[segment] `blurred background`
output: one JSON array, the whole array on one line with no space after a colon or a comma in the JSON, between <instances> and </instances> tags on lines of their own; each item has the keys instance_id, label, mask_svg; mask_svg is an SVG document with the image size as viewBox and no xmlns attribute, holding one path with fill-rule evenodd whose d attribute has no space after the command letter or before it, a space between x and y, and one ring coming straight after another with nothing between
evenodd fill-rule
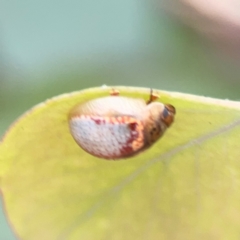
<instances>
[{"instance_id":1,"label":"blurred background","mask_svg":"<svg viewBox=\"0 0 240 240\"><path fill-rule=\"evenodd\" d=\"M105 85L123 85L147 87L234 100L240 100L240 1L236 0L145 0L104 0L100 1L86 0L21 0L0 0L0 137L16 118L34 105L56 95L85 88ZM2 209L0 207L0 238L4 240L15 239L8 225Z\"/></svg>"}]
</instances>

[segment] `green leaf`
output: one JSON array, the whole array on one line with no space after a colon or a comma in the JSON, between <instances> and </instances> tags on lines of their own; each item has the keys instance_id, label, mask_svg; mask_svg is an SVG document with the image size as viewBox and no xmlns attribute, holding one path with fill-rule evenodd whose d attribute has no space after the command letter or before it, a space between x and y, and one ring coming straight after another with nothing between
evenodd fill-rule
<instances>
[{"instance_id":1,"label":"green leaf","mask_svg":"<svg viewBox=\"0 0 240 240\"><path fill-rule=\"evenodd\" d=\"M0 145L0 171L1 187L8 216L17 234L23 239L162 239L239 239L240 205L240 152L239 147L240 125L240 103L159 91L161 96L160 101L174 105L177 111L175 122L162 138L152 147L143 153L127 160L109 161L96 158L83 151L73 140L68 129L67 116L71 108L77 104L90 99L108 95L109 88L95 88L56 97L38 105L24 115L12 125L4 137ZM149 96L149 89L139 88L116 87L122 95L143 98L147 100Z\"/></svg>"}]
</instances>

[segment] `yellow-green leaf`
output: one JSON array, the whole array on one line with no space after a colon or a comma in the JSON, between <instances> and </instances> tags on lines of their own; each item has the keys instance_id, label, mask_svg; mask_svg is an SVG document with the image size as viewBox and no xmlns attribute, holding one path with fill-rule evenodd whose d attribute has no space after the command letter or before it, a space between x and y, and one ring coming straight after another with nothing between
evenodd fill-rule
<instances>
[{"instance_id":1,"label":"yellow-green leaf","mask_svg":"<svg viewBox=\"0 0 240 240\"><path fill-rule=\"evenodd\" d=\"M153 147L141 154L128 160L114 161L109 161L96 158L81 150L71 137L68 127L67 116L73 106L86 100L108 95L109 88L95 88L63 95L49 100L33 108L13 124L4 136L0 145L0 185L3 195L7 214L17 234L23 239L52 239L112 239L212 239L239 239L240 205L240 151L239 147L240 131L240 104L236 102L217 100L191 96L177 93L160 92L161 96L160 101L173 104L177 111L175 122L162 138ZM122 95L149 99L149 89L116 87Z\"/></svg>"}]
</instances>

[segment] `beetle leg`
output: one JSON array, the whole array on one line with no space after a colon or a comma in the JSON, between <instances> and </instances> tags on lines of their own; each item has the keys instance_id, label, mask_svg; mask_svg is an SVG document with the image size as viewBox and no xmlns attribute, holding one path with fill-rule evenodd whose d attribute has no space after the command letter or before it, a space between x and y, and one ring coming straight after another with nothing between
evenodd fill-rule
<instances>
[{"instance_id":1,"label":"beetle leg","mask_svg":"<svg viewBox=\"0 0 240 240\"><path fill-rule=\"evenodd\" d=\"M150 97L148 101L147 100L147 104L149 104L154 101L158 99L159 98L159 94L153 92L153 90L151 87L150 92Z\"/></svg>"},{"instance_id":2,"label":"beetle leg","mask_svg":"<svg viewBox=\"0 0 240 240\"><path fill-rule=\"evenodd\" d=\"M110 95L113 96L118 96L120 94L119 91L113 88L110 90Z\"/></svg>"}]
</instances>

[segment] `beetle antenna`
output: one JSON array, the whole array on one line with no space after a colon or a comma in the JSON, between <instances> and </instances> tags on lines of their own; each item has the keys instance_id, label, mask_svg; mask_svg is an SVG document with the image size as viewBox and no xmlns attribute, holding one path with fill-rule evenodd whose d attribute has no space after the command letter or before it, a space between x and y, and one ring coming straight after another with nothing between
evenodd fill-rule
<instances>
[{"instance_id":1,"label":"beetle antenna","mask_svg":"<svg viewBox=\"0 0 240 240\"><path fill-rule=\"evenodd\" d=\"M150 90L150 97L148 101L147 100L147 104L149 104L154 101L158 99L159 97L159 95L158 94L154 94L153 91L152 87Z\"/></svg>"}]
</instances>

